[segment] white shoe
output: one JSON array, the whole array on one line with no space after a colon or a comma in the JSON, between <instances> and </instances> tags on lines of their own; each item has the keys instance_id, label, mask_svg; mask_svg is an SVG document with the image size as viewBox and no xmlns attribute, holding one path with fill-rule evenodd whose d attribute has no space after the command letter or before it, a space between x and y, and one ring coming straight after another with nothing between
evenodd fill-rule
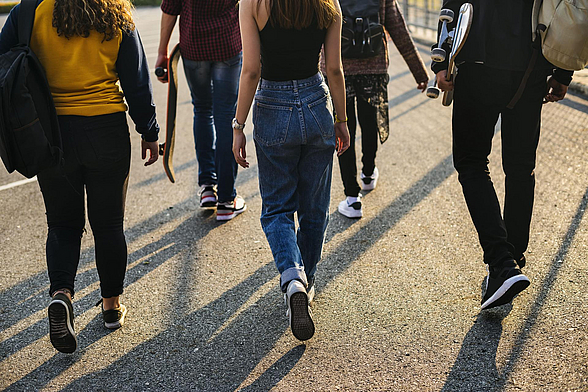
<instances>
[{"instance_id":1,"label":"white shoe","mask_svg":"<svg viewBox=\"0 0 588 392\"><path fill-rule=\"evenodd\" d=\"M371 176L365 176L362 171L360 175L361 180L361 184L362 190L371 190L375 189L379 175L379 173L377 167L375 167L373 172Z\"/></svg>"},{"instance_id":2,"label":"white shoe","mask_svg":"<svg viewBox=\"0 0 588 392\"><path fill-rule=\"evenodd\" d=\"M233 201L224 203L225 202L220 202L217 204L216 221L225 221L230 220L245 211L247 207L242 197L237 195Z\"/></svg>"},{"instance_id":3,"label":"white shoe","mask_svg":"<svg viewBox=\"0 0 588 392\"><path fill-rule=\"evenodd\" d=\"M343 215L349 218L361 218L363 215L362 205L360 197L353 198L348 196L346 199L339 203L338 207L338 211Z\"/></svg>"},{"instance_id":4,"label":"white shoe","mask_svg":"<svg viewBox=\"0 0 588 392\"><path fill-rule=\"evenodd\" d=\"M309 290L307 291L308 301L310 305L313 301L315 294L315 285L313 284L309 289Z\"/></svg>"},{"instance_id":5,"label":"white shoe","mask_svg":"<svg viewBox=\"0 0 588 392\"><path fill-rule=\"evenodd\" d=\"M291 329L293 334L297 339L302 341L310 339L314 335L315 329L309 305L309 298L307 294L306 289L300 281L296 280L293 280L289 282L285 297L286 297L288 309L287 313Z\"/></svg>"}]
</instances>

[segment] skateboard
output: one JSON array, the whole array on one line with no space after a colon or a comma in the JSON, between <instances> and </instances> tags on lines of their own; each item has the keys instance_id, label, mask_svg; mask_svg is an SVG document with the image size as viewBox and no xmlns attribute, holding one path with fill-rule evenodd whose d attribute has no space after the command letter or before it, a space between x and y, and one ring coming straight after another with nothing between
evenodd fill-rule
<instances>
[{"instance_id":1,"label":"skateboard","mask_svg":"<svg viewBox=\"0 0 588 392\"><path fill-rule=\"evenodd\" d=\"M173 156L175 141L175 134L177 107L178 77L177 72L178 62L181 56L179 44L177 44L170 53L168 60L167 72L168 88L167 106L166 121L165 142L159 145L159 153L163 158L163 165L166 175L172 183L175 183L175 174L173 166ZM164 76L166 73L163 68L159 67L155 71L156 76Z\"/></svg>"},{"instance_id":2,"label":"skateboard","mask_svg":"<svg viewBox=\"0 0 588 392\"><path fill-rule=\"evenodd\" d=\"M447 52L441 47L445 43L449 44L450 50L446 81L453 81L457 73L457 68L455 65L455 59L463 47L469 34L473 18L473 7L471 3L465 3L460 7L458 19L456 26L453 30L449 31L447 25L453 22L454 14L452 10L448 9L442 9L440 13L439 19L442 24L438 47L431 50L431 59L436 62L443 62L447 57ZM433 86L428 88L426 93L429 98L438 98L440 91L436 86L437 82L436 77ZM445 91L443 96L442 103L445 107L451 105L453 98L453 90L451 91Z\"/></svg>"}]
</instances>

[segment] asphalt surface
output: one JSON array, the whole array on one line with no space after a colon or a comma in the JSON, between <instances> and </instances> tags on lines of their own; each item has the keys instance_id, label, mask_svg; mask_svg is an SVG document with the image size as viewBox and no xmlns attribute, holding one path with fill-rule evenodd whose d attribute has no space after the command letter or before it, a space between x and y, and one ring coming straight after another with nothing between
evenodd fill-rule
<instances>
[{"instance_id":1,"label":"asphalt surface","mask_svg":"<svg viewBox=\"0 0 588 392\"><path fill-rule=\"evenodd\" d=\"M46 315L48 281L44 256L46 229L42 199L36 181L0 191L0 389L11 391L271 391L588 391L588 294L588 220L584 217L588 202L588 100L572 93L562 102L544 106L542 135L538 155L535 210L526 273L532 285L509 305L480 313L481 286L485 271L478 239L466 209L451 159L450 110L420 94L399 53L392 47L389 85L391 137L379 150L377 164L381 176L376 189L364 197L364 218L352 221L338 214L335 207L344 196L337 165L334 172L330 221L323 256L317 275L317 293L313 307L317 334L303 345L291 335L272 257L259 223L260 201L251 125L246 127L251 168L239 172L237 187L249 206L247 211L228 223L217 223L212 212L198 208L195 158L191 128L191 105L185 79L181 76L175 163L178 183L169 183L160 163L145 169L140 160L138 134L132 133L133 157L125 223L129 257L124 302L129 310L124 328L111 332L102 327L100 309L94 306L100 297L91 230L84 237L74 305L80 350L70 356L55 351L49 341ZM136 20L152 67L155 62L159 31L159 9L143 8L136 11ZM491 158L491 172L501 199L503 194L503 176L500 166L500 138L498 133ZM166 87L153 80L160 124L165 118ZM0 171L0 187L23 179L20 175ZM428 58L427 47L421 46L423 58Z\"/></svg>"}]
</instances>

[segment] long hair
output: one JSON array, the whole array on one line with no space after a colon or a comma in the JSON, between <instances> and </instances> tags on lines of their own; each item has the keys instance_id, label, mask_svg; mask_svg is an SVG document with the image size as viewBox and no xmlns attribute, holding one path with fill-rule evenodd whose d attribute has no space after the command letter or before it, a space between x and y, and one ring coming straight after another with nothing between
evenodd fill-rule
<instances>
[{"instance_id":1,"label":"long hair","mask_svg":"<svg viewBox=\"0 0 588 392\"><path fill-rule=\"evenodd\" d=\"M267 5L269 13L269 18L268 22L273 26L277 26L288 29L300 29L309 27L315 20L319 29L326 29L334 22L338 14L332 0L267 0ZM261 3L262 0L258 0L258 8Z\"/></svg>"},{"instance_id":2,"label":"long hair","mask_svg":"<svg viewBox=\"0 0 588 392\"><path fill-rule=\"evenodd\" d=\"M135 27L132 17L132 3L128 0L56 0L53 12L52 24L57 30L58 35L68 38L75 36L88 37L92 29L104 35L103 40L109 41L119 34L119 31L132 31Z\"/></svg>"}]
</instances>

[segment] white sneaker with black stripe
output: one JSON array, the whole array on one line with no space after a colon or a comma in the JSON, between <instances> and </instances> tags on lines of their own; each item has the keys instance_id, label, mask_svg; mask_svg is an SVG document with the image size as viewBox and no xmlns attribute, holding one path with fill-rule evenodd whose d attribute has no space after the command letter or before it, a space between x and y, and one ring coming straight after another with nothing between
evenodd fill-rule
<instances>
[{"instance_id":1,"label":"white sneaker with black stripe","mask_svg":"<svg viewBox=\"0 0 588 392\"><path fill-rule=\"evenodd\" d=\"M363 170L360 175L361 183L361 188L366 191L375 189L378 180L379 174L377 167L375 167L373 173L369 176L364 175Z\"/></svg>"},{"instance_id":2,"label":"white sneaker with black stripe","mask_svg":"<svg viewBox=\"0 0 588 392\"><path fill-rule=\"evenodd\" d=\"M362 218L363 214L361 199L360 197L351 197L347 196L346 199L339 203L338 207L338 211L343 215L349 218Z\"/></svg>"},{"instance_id":3,"label":"white sneaker with black stripe","mask_svg":"<svg viewBox=\"0 0 588 392\"><path fill-rule=\"evenodd\" d=\"M217 203L217 197L214 185L202 185L199 192L200 198L200 207L205 208L209 208L216 207Z\"/></svg>"},{"instance_id":4,"label":"white sneaker with black stripe","mask_svg":"<svg viewBox=\"0 0 588 392\"><path fill-rule=\"evenodd\" d=\"M247 209L244 199L240 196L236 196L234 200L230 202L220 202L217 204L217 208L216 221L225 221L230 220Z\"/></svg>"},{"instance_id":5,"label":"white sneaker with black stripe","mask_svg":"<svg viewBox=\"0 0 588 392\"><path fill-rule=\"evenodd\" d=\"M306 288L304 286L299 280L293 280L289 282L285 297L288 308L286 313L289 318L290 327L294 336L299 340L304 341L309 339L314 335L315 329L309 304L310 303Z\"/></svg>"}]
</instances>

